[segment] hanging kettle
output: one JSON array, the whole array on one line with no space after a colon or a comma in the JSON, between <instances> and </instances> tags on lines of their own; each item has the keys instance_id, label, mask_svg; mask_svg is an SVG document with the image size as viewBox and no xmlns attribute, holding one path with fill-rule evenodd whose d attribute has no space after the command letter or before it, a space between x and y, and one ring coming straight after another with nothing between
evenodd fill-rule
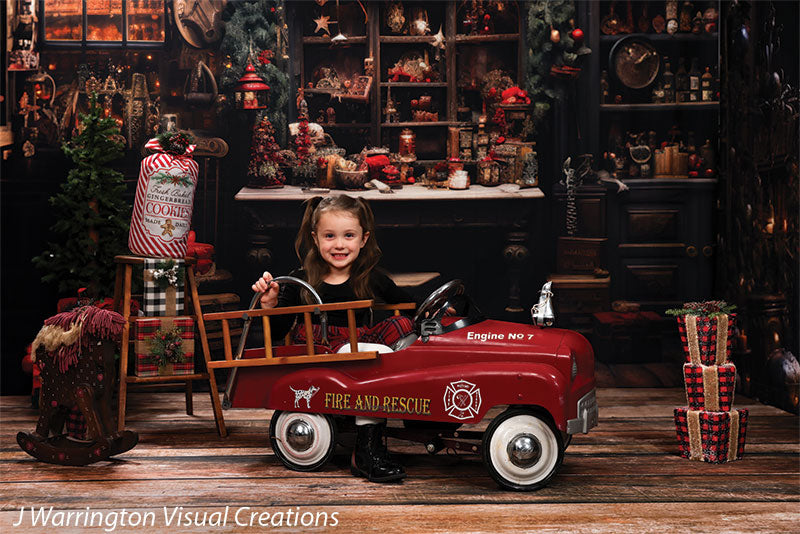
<instances>
[{"instance_id":1,"label":"hanging kettle","mask_svg":"<svg viewBox=\"0 0 800 534\"><path fill-rule=\"evenodd\" d=\"M184 87L184 99L189 106L204 107L210 107L216 100L218 93L218 87L214 76L210 69L203 61L199 61L196 67L187 77Z\"/></svg>"}]
</instances>

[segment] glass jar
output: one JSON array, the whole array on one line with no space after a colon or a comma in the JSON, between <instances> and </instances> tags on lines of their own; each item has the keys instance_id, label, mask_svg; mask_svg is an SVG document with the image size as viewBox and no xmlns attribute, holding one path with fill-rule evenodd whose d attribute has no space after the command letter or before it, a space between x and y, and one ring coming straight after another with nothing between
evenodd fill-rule
<instances>
[{"instance_id":1,"label":"glass jar","mask_svg":"<svg viewBox=\"0 0 800 534\"><path fill-rule=\"evenodd\" d=\"M410 129L406 128L401 131L399 138L399 147L398 152L400 156L415 156L415 150L416 134Z\"/></svg>"}]
</instances>

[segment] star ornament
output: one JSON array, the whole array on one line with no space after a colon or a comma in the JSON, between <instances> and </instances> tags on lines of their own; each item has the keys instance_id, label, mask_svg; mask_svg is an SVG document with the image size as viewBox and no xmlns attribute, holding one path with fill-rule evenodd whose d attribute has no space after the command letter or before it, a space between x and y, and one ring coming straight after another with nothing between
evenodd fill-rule
<instances>
[{"instance_id":1,"label":"star ornament","mask_svg":"<svg viewBox=\"0 0 800 534\"><path fill-rule=\"evenodd\" d=\"M319 15L321 16L313 21L316 25L315 32L316 33L323 30L326 34L330 35L329 27L330 20L329 16Z\"/></svg>"}]
</instances>

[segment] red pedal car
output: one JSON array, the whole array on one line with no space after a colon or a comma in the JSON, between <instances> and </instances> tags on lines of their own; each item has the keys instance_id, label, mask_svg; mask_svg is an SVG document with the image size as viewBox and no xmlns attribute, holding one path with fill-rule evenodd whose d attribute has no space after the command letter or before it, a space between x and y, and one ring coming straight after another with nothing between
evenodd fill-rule
<instances>
[{"instance_id":1,"label":"red pedal car","mask_svg":"<svg viewBox=\"0 0 800 534\"><path fill-rule=\"evenodd\" d=\"M339 355L320 345L292 345L243 350L243 341L234 357L228 341L225 361L212 361L212 368L233 367L225 397L226 407L275 409L269 433L275 454L290 469L304 471L319 469L332 457L338 434L356 415L404 420L403 428L388 428L388 436L423 443L430 454L446 448L482 455L489 472L501 487L514 490L534 490L545 486L558 470L572 433L586 433L597 424L593 349L584 337L573 331L486 319L475 313L460 281L454 280L434 291L419 308L414 319L416 332L388 347L360 343L356 349L354 314L350 313L351 345L346 344ZM245 339L250 318L300 312L309 327L312 313L373 307L372 300L203 315L209 321L248 317L241 339ZM493 419L484 432L458 430L461 425L479 423L494 406L505 410ZM546 284L538 307L546 306L551 294ZM299 280L282 277L276 281L305 283ZM463 316L449 316L455 307Z\"/></svg>"}]
</instances>

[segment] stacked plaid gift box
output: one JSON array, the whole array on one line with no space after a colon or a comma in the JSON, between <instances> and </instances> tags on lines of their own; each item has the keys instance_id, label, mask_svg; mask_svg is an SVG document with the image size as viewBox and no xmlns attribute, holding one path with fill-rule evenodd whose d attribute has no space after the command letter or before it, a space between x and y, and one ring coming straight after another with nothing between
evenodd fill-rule
<instances>
[{"instance_id":1,"label":"stacked plaid gift box","mask_svg":"<svg viewBox=\"0 0 800 534\"><path fill-rule=\"evenodd\" d=\"M180 315L184 308L184 261L179 259L167 259L149 258L145 260L144 275L144 312L146 317L137 318L134 328L136 362L134 368L135 375L143 377L162 375L186 375L194 373L194 321L192 317Z\"/></svg>"},{"instance_id":2,"label":"stacked plaid gift box","mask_svg":"<svg viewBox=\"0 0 800 534\"><path fill-rule=\"evenodd\" d=\"M688 407L675 408L674 415L681 456L693 460L700 460L712 463L721 463L740 459L744 452L748 413L746 409L732 409L737 368L729 360L731 340L729 333L736 316L728 312L734 308L723 301L710 301L701 303L686 303L683 308L666 312L677 316L679 329L687 361L684 365L683 371Z\"/></svg>"}]
</instances>

